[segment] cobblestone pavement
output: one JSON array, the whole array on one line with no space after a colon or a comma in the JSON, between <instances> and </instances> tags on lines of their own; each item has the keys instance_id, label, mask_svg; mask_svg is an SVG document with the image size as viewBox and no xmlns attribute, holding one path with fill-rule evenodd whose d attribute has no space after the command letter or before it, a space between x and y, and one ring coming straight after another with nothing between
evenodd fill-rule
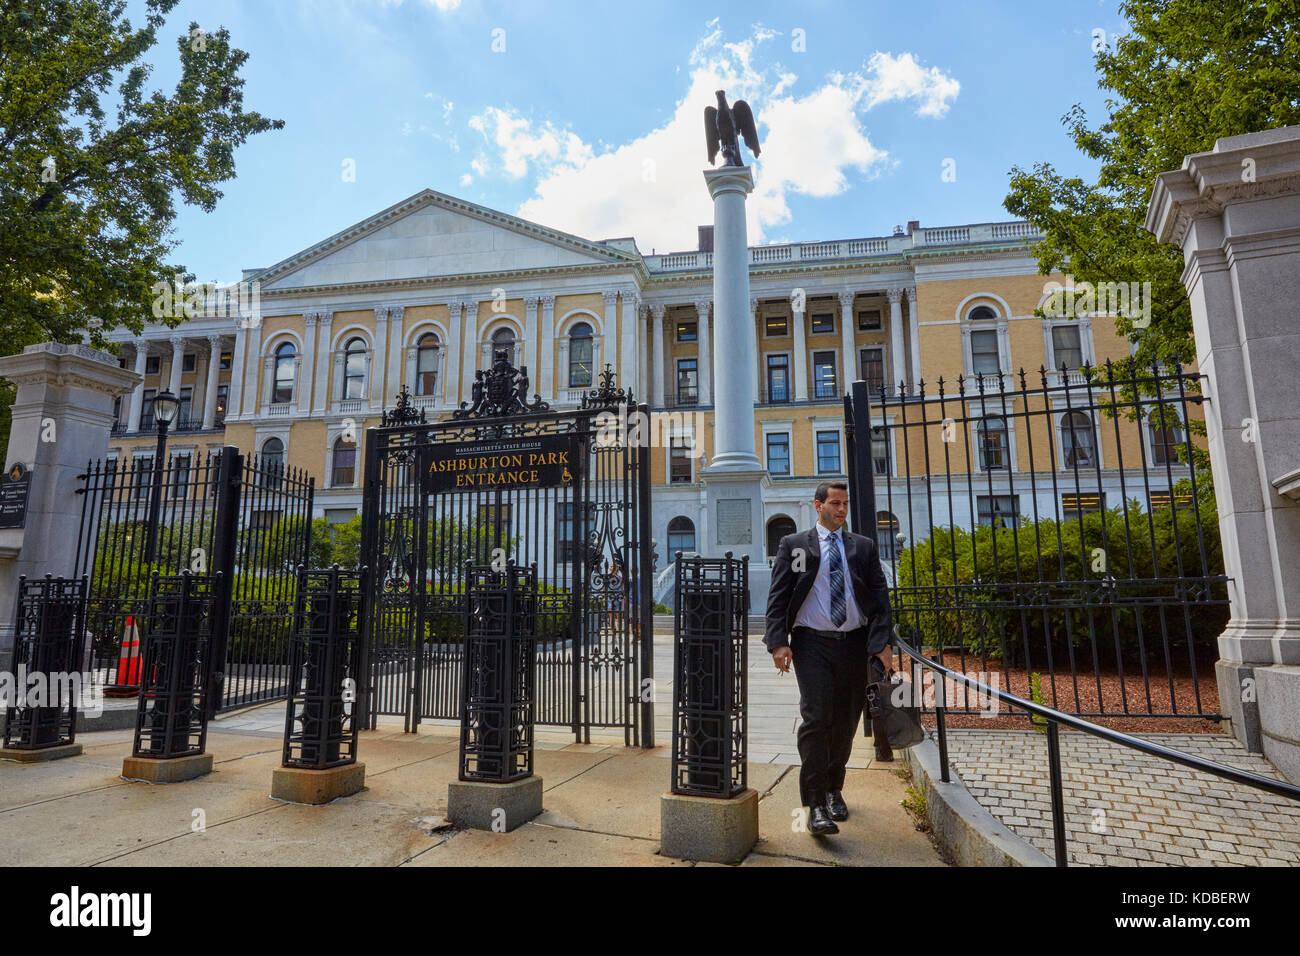
<instances>
[{"instance_id":1,"label":"cobblestone pavement","mask_svg":"<svg viewBox=\"0 0 1300 956\"><path fill-rule=\"evenodd\" d=\"M1076 731L1062 730L1060 737L1067 840L1072 865L1215 865L1286 866L1300 864L1300 803L1153 757ZM1051 857L1055 855L1052 834L1046 735L1031 731L949 730L948 735L950 764L973 796L1003 824ZM1274 779L1284 779L1262 756L1248 753L1236 739L1226 735L1164 733L1139 735L1152 742Z\"/></svg>"}]
</instances>

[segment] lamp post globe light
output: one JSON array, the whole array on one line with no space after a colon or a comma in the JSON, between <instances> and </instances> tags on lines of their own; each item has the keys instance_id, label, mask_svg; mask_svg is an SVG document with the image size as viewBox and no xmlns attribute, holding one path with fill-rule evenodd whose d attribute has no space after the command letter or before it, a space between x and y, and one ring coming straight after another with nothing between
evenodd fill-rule
<instances>
[{"instance_id":1,"label":"lamp post globe light","mask_svg":"<svg viewBox=\"0 0 1300 956\"><path fill-rule=\"evenodd\" d=\"M176 396L168 390L163 390L156 395L152 401L152 411L157 428L158 436L152 472L153 477L146 549L144 559L146 563L151 563L155 557L162 496L167 430L179 413L180 403Z\"/></svg>"}]
</instances>

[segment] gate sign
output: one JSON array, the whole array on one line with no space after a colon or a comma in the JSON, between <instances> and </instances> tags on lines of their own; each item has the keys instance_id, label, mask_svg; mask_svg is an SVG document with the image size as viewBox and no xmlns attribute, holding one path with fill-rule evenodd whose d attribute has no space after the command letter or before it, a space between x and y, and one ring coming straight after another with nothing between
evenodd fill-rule
<instances>
[{"instance_id":1,"label":"gate sign","mask_svg":"<svg viewBox=\"0 0 1300 956\"><path fill-rule=\"evenodd\" d=\"M427 494L445 491L490 488L536 488L572 484L576 478L579 447L577 435L565 434L531 436L507 440L442 443L424 447L422 457L422 491Z\"/></svg>"},{"instance_id":2,"label":"gate sign","mask_svg":"<svg viewBox=\"0 0 1300 956\"><path fill-rule=\"evenodd\" d=\"M0 528L24 528L27 504L31 481L31 473L20 463L16 462L0 478Z\"/></svg>"}]
</instances>

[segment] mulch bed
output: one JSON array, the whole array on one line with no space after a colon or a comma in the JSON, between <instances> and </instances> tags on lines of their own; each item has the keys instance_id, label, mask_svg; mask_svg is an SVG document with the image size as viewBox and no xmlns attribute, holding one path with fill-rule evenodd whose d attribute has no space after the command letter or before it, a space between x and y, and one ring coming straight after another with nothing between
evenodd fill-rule
<instances>
[{"instance_id":1,"label":"mulch bed","mask_svg":"<svg viewBox=\"0 0 1300 956\"><path fill-rule=\"evenodd\" d=\"M1086 720L1111 729L1132 733L1224 733L1218 721L1196 716L1154 717L1146 714L1218 714L1219 701L1212 660L1194 681L1190 668L1168 674L1163 667L1148 666L1149 690L1139 665L1125 666L1123 676L1113 666L1094 676L1090 666L1071 675L1068 668L1058 668L1054 678L1043 668L1037 668L1046 705L1067 713L1103 713L1114 716L1087 716ZM1027 715L999 702L998 716L962 715L950 712L952 708L987 709L988 702L980 699L974 690L948 680L946 726L951 729L1032 729ZM970 655L963 664L959 655L945 654L941 663L999 691L1030 700L1029 671L1021 666L1003 669L998 662L985 663ZM922 714L923 723L932 728L937 723L933 714ZM903 672L907 673L907 658L903 657ZM923 702L932 708L934 699Z\"/></svg>"}]
</instances>

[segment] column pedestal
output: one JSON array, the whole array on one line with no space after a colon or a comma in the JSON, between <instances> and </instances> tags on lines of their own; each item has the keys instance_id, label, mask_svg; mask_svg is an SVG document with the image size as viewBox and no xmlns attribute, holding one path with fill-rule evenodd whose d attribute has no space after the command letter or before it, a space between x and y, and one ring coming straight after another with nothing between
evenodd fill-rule
<instances>
[{"instance_id":1,"label":"column pedestal","mask_svg":"<svg viewBox=\"0 0 1300 956\"><path fill-rule=\"evenodd\" d=\"M510 832L542 813L543 782L541 777L534 775L513 782L503 783L459 780L449 783L447 820L460 827L498 832Z\"/></svg>"},{"instance_id":2,"label":"column pedestal","mask_svg":"<svg viewBox=\"0 0 1300 956\"><path fill-rule=\"evenodd\" d=\"M701 862L738 863L751 851L758 839L758 792L747 788L737 796L729 798L704 797L664 793L661 798L661 855Z\"/></svg>"}]
</instances>

